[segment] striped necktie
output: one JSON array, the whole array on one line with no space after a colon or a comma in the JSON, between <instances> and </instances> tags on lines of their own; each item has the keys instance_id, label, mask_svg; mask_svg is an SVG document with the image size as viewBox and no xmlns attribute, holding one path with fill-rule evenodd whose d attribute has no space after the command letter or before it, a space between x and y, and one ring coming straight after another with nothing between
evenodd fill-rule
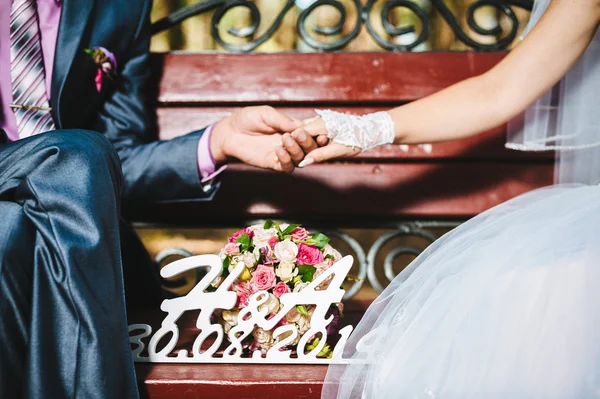
<instances>
[{"instance_id":1,"label":"striped necktie","mask_svg":"<svg viewBox=\"0 0 600 399\"><path fill-rule=\"evenodd\" d=\"M19 137L22 138L55 129L50 109L46 91L45 74L38 19L36 7L36 0L13 0L10 17L10 30L11 74L13 101L11 107L15 113Z\"/></svg>"}]
</instances>

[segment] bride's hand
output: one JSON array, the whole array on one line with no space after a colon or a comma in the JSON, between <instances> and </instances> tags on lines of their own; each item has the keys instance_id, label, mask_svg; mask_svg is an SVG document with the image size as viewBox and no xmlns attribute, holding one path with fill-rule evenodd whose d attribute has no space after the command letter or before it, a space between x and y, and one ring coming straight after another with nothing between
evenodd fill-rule
<instances>
[{"instance_id":1,"label":"bride's hand","mask_svg":"<svg viewBox=\"0 0 600 399\"><path fill-rule=\"evenodd\" d=\"M314 163L319 163L338 158L346 158L358 155L362 151L358 148L354 148L331 142L327 137L327 130L324 122L322 118L318 117L306 122L305 126L297 129L292 133L292 137L297 140L298 138L308 134L311 136L316 137L316 141L319 147L307 153L303 160L297 165L300 167L305 167Z\"/></svg>"},{"instance_id":2,"label":"bride's hand","mask_svg":"<svg viewBox=\"0 0 600 399\"><path fill-rule=\"evenodd\" d=\"M315 163L320 163L335 159L353 157L361 153L361 149L354 147L350 147L340 144L332 142L325 146L318 148L307 154L303 161L298 164L298 167L302 168Z\"/></svg>"}]
</instances>

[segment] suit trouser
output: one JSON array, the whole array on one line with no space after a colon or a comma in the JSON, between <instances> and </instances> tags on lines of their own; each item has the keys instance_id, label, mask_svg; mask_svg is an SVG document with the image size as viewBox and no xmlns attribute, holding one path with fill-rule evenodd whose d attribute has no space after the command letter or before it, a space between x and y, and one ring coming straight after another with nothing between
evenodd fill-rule
<instances>
[{"instance_id":1,"label":"suit trouser","mask_svg":"<svg viewBox=\"0 0 600 399\"><path fill-rule=\"evenodd\" d=\"M122 187L121 165L118 156L107 139L97 133L80 130L63 130L43 134L0 146L0 398L138 398L135 374L128 339L121 250L120 195Z\"/></svg>"}]
</instances>

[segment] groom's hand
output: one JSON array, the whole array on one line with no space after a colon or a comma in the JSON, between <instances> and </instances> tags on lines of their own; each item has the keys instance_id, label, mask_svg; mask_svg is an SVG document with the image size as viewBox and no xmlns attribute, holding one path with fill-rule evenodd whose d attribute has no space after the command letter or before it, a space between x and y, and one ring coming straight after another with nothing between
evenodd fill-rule
<instances>
[{"instance_id":1,"label":"groom's hand","mask_svg":"<svg viewBox=\"0 0 600 399\"><path fill-rule=\"evenodd\" d=\"M330 142L327 136L327 130L324 121L319 117L304 121L304 125L290 134L292 139L298 142L308 137L312 143L316 143L313 147L307 148L299 159L294 159L295 165L301 168L316 163L321 163L330 160L355 156L361 152L360 149L349 147L339 144ZM284 162L287 158L286 152L276 152L280 162ZM293 154L288 148L288 153ZM285 135L284 137L284 146L285 144Z\"/></svg>"},{"instance_id":2,"label":"groom's hand","mask_svg":"<svg viewBox=\"0 0 600 399\"><path fill-rule=\"evenodd\" d=\"M289 143L288 139L294 140L289 136L283 141L282 133L291 132L304 124L300 121L292 119L280 113L268 106L245 107L215 124L211 139L211 150L216 163L222 163L231 158L235 158L247 164L258 167L273 169L286 172L292 172L295 166L291 157L288 161L280 162L277 155L287 153L283 147L285 142ZM303 144L296 143L302 152L302 156L314 149L311 143L315 143L310 136ZM294 145L294 150L298 149Z\"/></svg>"}]
</instances>

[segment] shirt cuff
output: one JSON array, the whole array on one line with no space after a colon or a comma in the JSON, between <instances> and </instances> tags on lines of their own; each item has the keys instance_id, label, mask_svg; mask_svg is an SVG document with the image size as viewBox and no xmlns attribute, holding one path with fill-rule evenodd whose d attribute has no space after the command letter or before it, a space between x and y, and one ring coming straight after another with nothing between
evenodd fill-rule
<instances>
[{"instance_id":1,"label":"shirt cuff","mask_svg":"<svg viewBox=\"0 0 600 399\"><path fill-rule=\"evenodd\" d=\"M201 183L204 184L208 183L219 175L222 171L226 169L226 165L221 166L217 171L216 167L216 163L210 148L210 140L214 126L214 124L206 128L206 131L202 135L198 143L197 157L198 167Z\"/></svg>"}]
</instances>

